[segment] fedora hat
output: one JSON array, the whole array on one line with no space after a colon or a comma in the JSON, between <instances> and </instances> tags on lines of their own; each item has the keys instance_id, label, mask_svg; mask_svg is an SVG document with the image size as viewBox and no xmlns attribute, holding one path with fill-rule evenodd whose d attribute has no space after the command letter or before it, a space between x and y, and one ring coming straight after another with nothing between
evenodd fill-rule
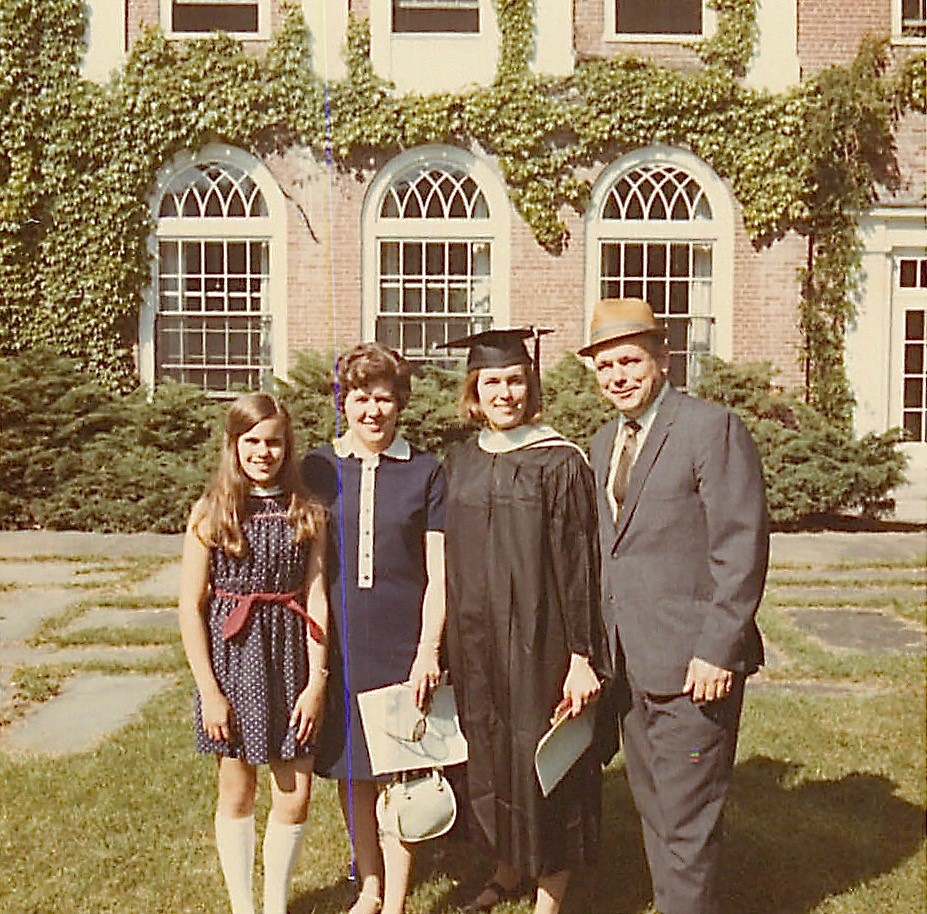
<instances>
[{"instance_id":1,"label":"fedora hat","mask_svg":"<svg viewBox=\"0 0 927 914\"><path fill-rule=\"evenodd\" d=\"M643 333L655 333L662 337L664 330L662 324L657 321L650 306L646 301L636 298L603 299L595 305L591 322L589 343L576 351L581 356L591 356L594 350L603 344Z\"/></svg>"}]
</instances>

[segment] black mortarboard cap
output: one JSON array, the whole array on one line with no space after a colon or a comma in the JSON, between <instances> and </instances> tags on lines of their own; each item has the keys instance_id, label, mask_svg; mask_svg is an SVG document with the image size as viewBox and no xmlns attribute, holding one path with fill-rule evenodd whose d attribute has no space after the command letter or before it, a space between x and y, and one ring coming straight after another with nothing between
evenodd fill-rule
<instances>
[{"instance_id":1,"label":"black mortarboard cap","mask_svg":"<svg viewBox=\"0 0 927 914\"><path fill-rule=\"evenodd\" d=\"M515 328L511 329L494 329L459 338L443 344L443 348L468 348L467 370L487 368L503 368L515 365L534 366L535 370L539 370L539 341L541 336L554 331L550 329L534 328ZM533 337L535 341L535 351L533 361L523 341Z\"/></svg>"}]
</instances>

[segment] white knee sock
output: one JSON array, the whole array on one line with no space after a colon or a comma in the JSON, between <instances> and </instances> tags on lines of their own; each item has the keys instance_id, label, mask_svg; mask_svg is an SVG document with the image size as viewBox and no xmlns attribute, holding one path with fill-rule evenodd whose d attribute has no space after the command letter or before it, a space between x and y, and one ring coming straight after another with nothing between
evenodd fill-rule
<instances>
[{"instance_id":1,"label":"white knee sock","mask_svg":"<svg viewBox=\"0 0 927 914\"><path fill-rule=\"evenodd\" d=\"M255 841L255 822L253 814L249 817L238 819L229 818L217 812L215 818L215 832L217 849L231 904L232 914L255 914L252 893L252 887Z\"/></svg>"},{"instance_id":2,"label":"white knee sock","mask_svg":"<svg viewBox=\"0 0 927 914\"><path fill-rule=\"evenodd\" d=\"M264 914L286 914L286 906L290 882L301 845L306 823L292 825L279 823L269 814L263 845L264 877Z\"/></svg>"}]
</instances>

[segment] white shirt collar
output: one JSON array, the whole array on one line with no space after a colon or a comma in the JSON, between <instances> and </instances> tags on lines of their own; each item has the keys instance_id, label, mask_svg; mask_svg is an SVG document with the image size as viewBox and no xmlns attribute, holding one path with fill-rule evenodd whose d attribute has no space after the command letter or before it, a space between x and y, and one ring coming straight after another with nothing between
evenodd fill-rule
<instances>
[{"instance_id":1,"label":"white shirt collar","mask_svg":"<svg viewBox=\"0 0 927 914\"><path fill-rule=\"evenodd\" d=\"M411 447L405 439L397 433L389 446L378 454L371 453L356 437L350 429L346 433L333 440L333 449L337 457L341 458L354 457L361 460L372 461L384 456L397 460L411 460Z\"/></svg>"}]
</instances>

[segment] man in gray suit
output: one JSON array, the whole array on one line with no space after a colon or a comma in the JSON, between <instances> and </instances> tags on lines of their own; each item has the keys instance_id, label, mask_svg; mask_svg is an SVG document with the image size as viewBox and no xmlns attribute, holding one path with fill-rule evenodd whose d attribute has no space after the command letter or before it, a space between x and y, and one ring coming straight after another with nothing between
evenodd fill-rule
<instances>
[{"instance_id":1,"label":"man in gray suit","mask_svg":"<svg viewBox=\"0 0 927 914\"><path fill-rule=\"evenodd\" d=\"M642 825L656 908L662 914L718 914L717 882L723 809L733 767L745 678L763 663L763 648L754 619L763 592L768 558L769 534L761 465L753 442L743 423L729 410L673 390L666 379L670 361L662 330L647 303L636 298L600 301L593 317L589 345L578 351L593 360L599 386L620 414L593 436L590 459L596 477L603 572L603 613L616 670L629 695L621 712L627 774Z\"/></svg>"}]
</instances>

